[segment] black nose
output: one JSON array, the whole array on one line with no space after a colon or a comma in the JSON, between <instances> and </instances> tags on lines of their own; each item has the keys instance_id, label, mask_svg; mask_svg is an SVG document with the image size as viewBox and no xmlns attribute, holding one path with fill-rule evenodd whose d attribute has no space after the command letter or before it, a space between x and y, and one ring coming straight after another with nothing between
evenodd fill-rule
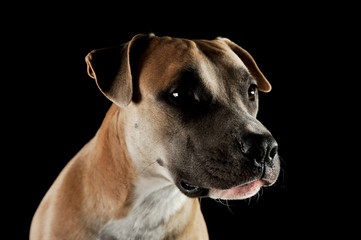
<instances>
[{"instance_id":1,"label":"black nose","mask_svg":"<svg viewBox=\"0 0 361 240\"><path fill-rule=\"evenodd\" d=\"M242 139L239 143L242 154L247 158L252 161L253 161L256 166L261 166L265 163L272 163L278 153L278 145L274 138L268 133L262 134L250 133L242 135Z\"/></svg>"}]
</instances>

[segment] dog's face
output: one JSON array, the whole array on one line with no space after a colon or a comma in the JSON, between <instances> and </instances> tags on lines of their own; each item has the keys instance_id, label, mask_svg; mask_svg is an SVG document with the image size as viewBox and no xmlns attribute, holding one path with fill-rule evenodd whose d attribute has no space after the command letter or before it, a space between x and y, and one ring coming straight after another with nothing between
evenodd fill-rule
<instances>
[{"instance_id":1,"label":"dog's face","mask_svg":"<svg viewBox=\"0 0 361 240\"><path fill-rule=\"evenodd\" d=\"M116 71L116 76L127 74L132 76L132 82L127 84L132 90L128 97L117 95L115 87L124 89L124 83L111 83L110 87L99 82L94 56L88 58L91 76L96 78L99 86L108 98L124 108L126 129L133 128L127 136L127 144L130 152L134 153L133 157L144 161L142 166L161 168L167 172L176 186L188 197L208 197L227 199L240 199L249 197L257 193L262 186L272 185L277 179L280 167L276 142L270 133L256 118L258 107L258 90L269 91L270 86L248 53L227 39L219 39L211 41L201 40L192 41L183 39L160 38L152 36L142 36L128 43L127 49L130 72ZM131 50L137 48L132 58Z\"/></svg>"}]
</instances>

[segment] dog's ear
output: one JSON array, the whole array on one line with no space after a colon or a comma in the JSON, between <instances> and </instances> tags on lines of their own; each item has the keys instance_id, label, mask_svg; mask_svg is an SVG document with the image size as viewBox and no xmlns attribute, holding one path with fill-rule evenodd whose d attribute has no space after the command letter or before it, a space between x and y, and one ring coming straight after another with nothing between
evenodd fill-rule
<instances>
[{"instance_id":1,"label":"dog's ear","mask_svg":"<svg viewBox=\"0 0 361 240\"><path fill-rule=\"evenodd\" d=\"M126 107L131 102L133 95L133 74L136 67L131 65L136 65L137 60L145 49L150 38L154 37L153 33L148 35L144 34L139 34L135 36L128 42L119 46L115 47L99 49L91 51L86 57L88 75L96 80L97 85L103 94L114 103L121 107Z\"/></svg>"},{"instance_id":2,"label":"dog's ear","mask_svg":"<svg viewBox=\"0 0 361 240\"><path fill-rule=\"evenodd\" d=\"M248 69L250 73L255 79L257 81L258 89L263 92L267 92L271 91L271 87L272 88L270 84L263 74L259 69L256 63L250 54L245 50L230 40L226 38L216 38L226 43L239 57L241 59Z\"/></svg>"}]
</instances>

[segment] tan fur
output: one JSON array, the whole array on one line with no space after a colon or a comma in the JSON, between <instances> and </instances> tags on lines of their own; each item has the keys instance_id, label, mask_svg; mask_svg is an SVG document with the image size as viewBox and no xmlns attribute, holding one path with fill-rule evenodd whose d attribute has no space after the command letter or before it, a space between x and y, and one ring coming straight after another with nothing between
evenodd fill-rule
<instances>
[{"instance_id":1,"label":"tan fur","mask_svg":"<svg viewBox=\"0 0 361 240\"><path fill-rule=\"evenodd\" d=\"M209 239L207 229L204 218L200 210L200 205L198 199L188 199L187 202L179 212L172 217L166 225L165 228L170 229L173 233L173 235L169 236L167 240L175 239L179 240L202 239ZM188 220L193 219L190 221Z\"/></svg>"},{"instance_id":2,"label":"tan fur","mask_svg":"<svg viewBox=\"0 0 361 240\"><path fill-rule=\"evenodd\" d=\"M68 164L61 173L42 201L33 219L31 230L30 239L63 239L63 235L70 239L90 239L110 218L120 218L126 216L131 206L132 189L133 179L136 177L134 168L132 163L129 159L120 129L115 128L123 126L118 122L122 121L121 109L114 105L109 111L101 127L96 135Z\"/></svg>"},{"instance_id":3,"label":"tan fur","mask_svg":"<svg viewBox=\"0 0 361 240\"><path fill-rule=\"evenodd\" d=\"M113 104L106 116L101 127L95 137L67 164L42 201L33 219L30 234L30 240L49 239L94 239L104 224L113 219L125 218L132 206L132 195L133 183L137 177L133 164L129 159L125 146L122 126L124 115L121 108ZM200 208L198 199L188 199L186 204L179 210L177 215L173 216L165 227L174 231L175 235L169 236L165 239L208 239L207 229Z\"/></svg>"},{"instance_id":4,"label":"tan fur","mask_svg":"<svg viewBox=\"0 0 361 240\"><path fill-rule=\"evenodd\" d=\"M236 59L238 55L258 82L261 91L270 91L270 86L249 54L226 38L213 41L177 39L166 37L159 38L152 35L137 35L128 43L117 48L121 55L119 72L114 76L115 80L111 82L103 81L100 69L108 65L99 65L95 60L103 51L92 51L86 58L89 75L96 80L98 86L107 98L114 102L95 137L72 159L60 174L45 196L35 214L33 220L30 233L30 240L49 239L95 239L100 231L109 221L123 219L129 216L135 201L135 197L139 195L137 188L138 180L156 176L165 184L171 183L171 179L165 168L153 163L158 158L167 159L163 139L172 126L167 126L171 117L164 112L161 106L155 106L154 96L160 91L166 89L176 78L180 70L188 65L203 63L199 67L209 89L220 99L226 99L222 85L216 83L215 63L209 60L213 55L222 52L229 57ZM200 208L198 199L187 199L178 211L170 217L168 222L164 223L165 239L208 239L207 229ZM133 44L147 39L147 46L144 53L140 55L137 65L131 69L130 56ZM134 73L138 74L141 104L132 102ZM208 56L200 52L200 48L205 48ZM233 64L233 60L229 60L228 64ZM243 64L239 59L234 61Z\"/></svg>"}]
</instances>

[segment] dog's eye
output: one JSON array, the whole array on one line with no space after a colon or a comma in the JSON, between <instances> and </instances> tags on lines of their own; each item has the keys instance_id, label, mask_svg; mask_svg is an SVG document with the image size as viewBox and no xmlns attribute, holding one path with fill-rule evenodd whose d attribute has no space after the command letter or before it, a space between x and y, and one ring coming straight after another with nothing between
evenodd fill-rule
<instances>
[{"instance_id":1,"label":"dog's eye","mask_svg":"<svg viewBox=\"0 0 361 240\"><path fill-rule=\"evenodd\" d=\"M200 86L193 86L190 84L181 84L177 86L167 90L162 95L168 104L176 107L180 110L184 112L200 113L208 110L208 107L210 107L212 102L212 96L205 89Z\"/></svg>"},{"instance_id":2,"label":"dog's eye","mask_svg":"<svg viewBox=\"0 0 361 240\"><path fill-rule=\"evenodd\" d=\"M248 90L248 97L249 101L255 101L257 92L257 85L255 84L251 84Z\"/></svg>"},{"instance_id":3,"label":"dog's eye","mask_svg":"<svg viewBox=\"0 0 361 240\"><path fill-rule=\"evenodd\" d=\"M198 101L191 89L185 88L178 88L171 92L171 93L169 97L171 102L176 105L182 107L186 107L198 102Z\"/></svg>"}]
</instances>

